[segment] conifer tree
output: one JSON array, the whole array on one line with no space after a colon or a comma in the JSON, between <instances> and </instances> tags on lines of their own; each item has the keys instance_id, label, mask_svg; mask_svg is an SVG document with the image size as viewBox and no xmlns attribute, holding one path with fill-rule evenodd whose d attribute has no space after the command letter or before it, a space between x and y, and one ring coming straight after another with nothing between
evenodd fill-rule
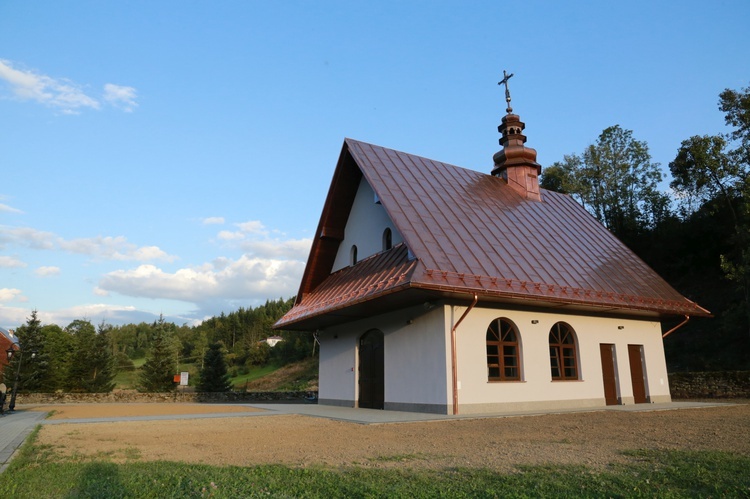
<instances>
[{"instance_id":1,"label":"conifer tree","mask_svg":"<svg viewBox=\"0 0 750 499\"><path fill-rule=\"evenodd\" d=\"M230 391L232 387L229 375L227 371L227 366L221 344L217 342L210 345L208 350L205 355L204 360L203 367L200 373L200 382L198 387L199 391L206 392L223 392Z\"/></svg>"},{"instance_id":2,"label":"conifer tree","mask_svg":"<svg viewBox=\"0 0 750 499\"><path fill-rule=\"evenodd\" d=\"M140 377L140 387L142 391L151 392L167 392L175 389L174 376L178 371L178 356L175 341L162 316L160 316L159 320L153 327L154 331L149 352Z\"/></svg>"},{"instance_id":3,"label":"conifer tree","mask_svg":"<svg viewBox=\"0 0 750 499\"><path fill-rule=\"evenodd\" d=\"M19 380L19 389L30 391L44 391L49 377L49 352L46 351L43 331L41 323L37 317L37 311L33 310L26 323L16 330L20 348L23 353L14 355L4 373L4 380L15 380L19 362L21 362L21 370Z\"/></svg>"},{"instance_id":4,"label":"conifer tree","mask_svg":"<svg viewBox=\"0 0 750 499\"><path fill-rule=\"evenodd\" d=\"M89 321L74 321L67 329L73 336L74 352L69 364L67 383L68 389L72 391L95 393L108 392L114 388L115 369L109 341L109 331L111 327L106 325L102 322L96 331Z\"/></svg>"}]
</instances>

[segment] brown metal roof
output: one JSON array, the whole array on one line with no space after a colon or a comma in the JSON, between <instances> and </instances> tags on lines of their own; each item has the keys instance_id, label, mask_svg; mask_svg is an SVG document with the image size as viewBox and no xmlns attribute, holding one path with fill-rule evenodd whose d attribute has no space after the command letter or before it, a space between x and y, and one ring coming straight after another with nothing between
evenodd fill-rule
<instances>
[{"instance_id":1,"label":"brown metal roof","mask_svg":"<svg viewBox=\"0 0 750 499\"><path fill-rule=\"evenodd\" d=\"M706 317L709 313L677 292L569 196L542 189L542 202L526 200L514 191L500 178L409 154L357 141L346 138L295 306L276 326L304 328L306 319L408 288L414 288L451 294L477 292L482 300L524 302L543 306L564 305L648 316L694 315ZM361 175L368 181L405 242L405 246L360 262L352 267L330 275L338 244L341 239L358 181ZM406 247L416 259L409 262ZM399 275L397 282L392 281L393 271Z\"/></svg>"}]
</instances>

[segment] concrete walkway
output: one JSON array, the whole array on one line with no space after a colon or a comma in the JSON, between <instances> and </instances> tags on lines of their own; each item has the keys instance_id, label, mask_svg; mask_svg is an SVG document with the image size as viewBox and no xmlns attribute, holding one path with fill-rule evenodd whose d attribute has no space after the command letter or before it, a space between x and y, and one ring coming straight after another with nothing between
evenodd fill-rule
<instances>
[{"instance_id":1,"label":"concrete walkway","mask_svg":"<svg viewBox=\"0 0 750 499\"><path fill-rule=\"evenodd\" d=\"M261 409L257 412L242 412L121 417L47 420L45 412L34 411L34 406L25 406L17 411L0 416L0 474L5 470L14 454L37 425L97 423L125 421L192 419L238 417L265 417L277 415L303 415L361 424L386 424L467 419L478 419L512 417L604 411L656 411L723 406L732 404L725 403L689 402L656 403L621 406L610 406L595 408L542 411L512 411L490 414L448 415L404 412L369 409L360 409L312 404L261 403L249 404L235 404Z\"/></svg>"},{"instance_id":2,"label":"concrete walkway","mask_svg":"<svg viewBox=\"0 0 750 499\"><path fill-rule=\"evenodd\" d=\"M0 416L0 474L4 471L17 449L22 445L26 438L42 420L46 417L46 413L42 412L24 411L17 411L15 412L7 412Z\"/></svg>"}]
</instances>

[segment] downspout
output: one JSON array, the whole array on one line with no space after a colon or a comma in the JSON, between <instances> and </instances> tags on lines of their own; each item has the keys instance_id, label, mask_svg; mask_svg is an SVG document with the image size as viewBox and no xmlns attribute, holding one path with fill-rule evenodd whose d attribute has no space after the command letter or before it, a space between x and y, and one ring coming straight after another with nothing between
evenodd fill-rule
<instances>
[{"instance_id":1,"label":"downspout","mask_svg":"<svg viewBox=\"0 0 750 499\"><path fill-rule=\"evenodd\" d=\"M673 332L680 328L689 322L690 318L690 316L689 315L685 315L685 320L662 335L662 338L665 338Z\"/></svg>"},{"instance_id":2,"label":"downspout","mask_svg":"<svg viewBox=\"0 0 750 499\"><path fill-rule=\"evenodd\" d=\"M473 293L473 301L452 328L451 333L451 344L452 366L452 379L453 415L458 415L458 391L457 358L457 328L468 314L478 302L478 293Z\"/></svg>"}]
</instances>

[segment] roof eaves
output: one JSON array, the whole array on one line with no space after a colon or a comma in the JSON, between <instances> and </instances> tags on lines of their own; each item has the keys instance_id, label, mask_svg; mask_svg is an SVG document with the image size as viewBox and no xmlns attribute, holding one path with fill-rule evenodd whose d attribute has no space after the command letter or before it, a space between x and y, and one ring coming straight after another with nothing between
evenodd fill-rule
<instances>
[{"instance_id":1,"label":"roof eaves","mask_svg":"<svg viewBox=\"0 0 750 499\"><path fill-rule=\"evenodd\" d=\"M646 311L669 315L686 315L710 317L711 313L686 298L682 300L672 300L637 296L620 293L601 291L512 279L486 276L431 269L425 269L422 280L412 280L413 287L449 292L476 292L483 296L491 296L543 301L596 307Z\"/></svg>"}]
</instances>

